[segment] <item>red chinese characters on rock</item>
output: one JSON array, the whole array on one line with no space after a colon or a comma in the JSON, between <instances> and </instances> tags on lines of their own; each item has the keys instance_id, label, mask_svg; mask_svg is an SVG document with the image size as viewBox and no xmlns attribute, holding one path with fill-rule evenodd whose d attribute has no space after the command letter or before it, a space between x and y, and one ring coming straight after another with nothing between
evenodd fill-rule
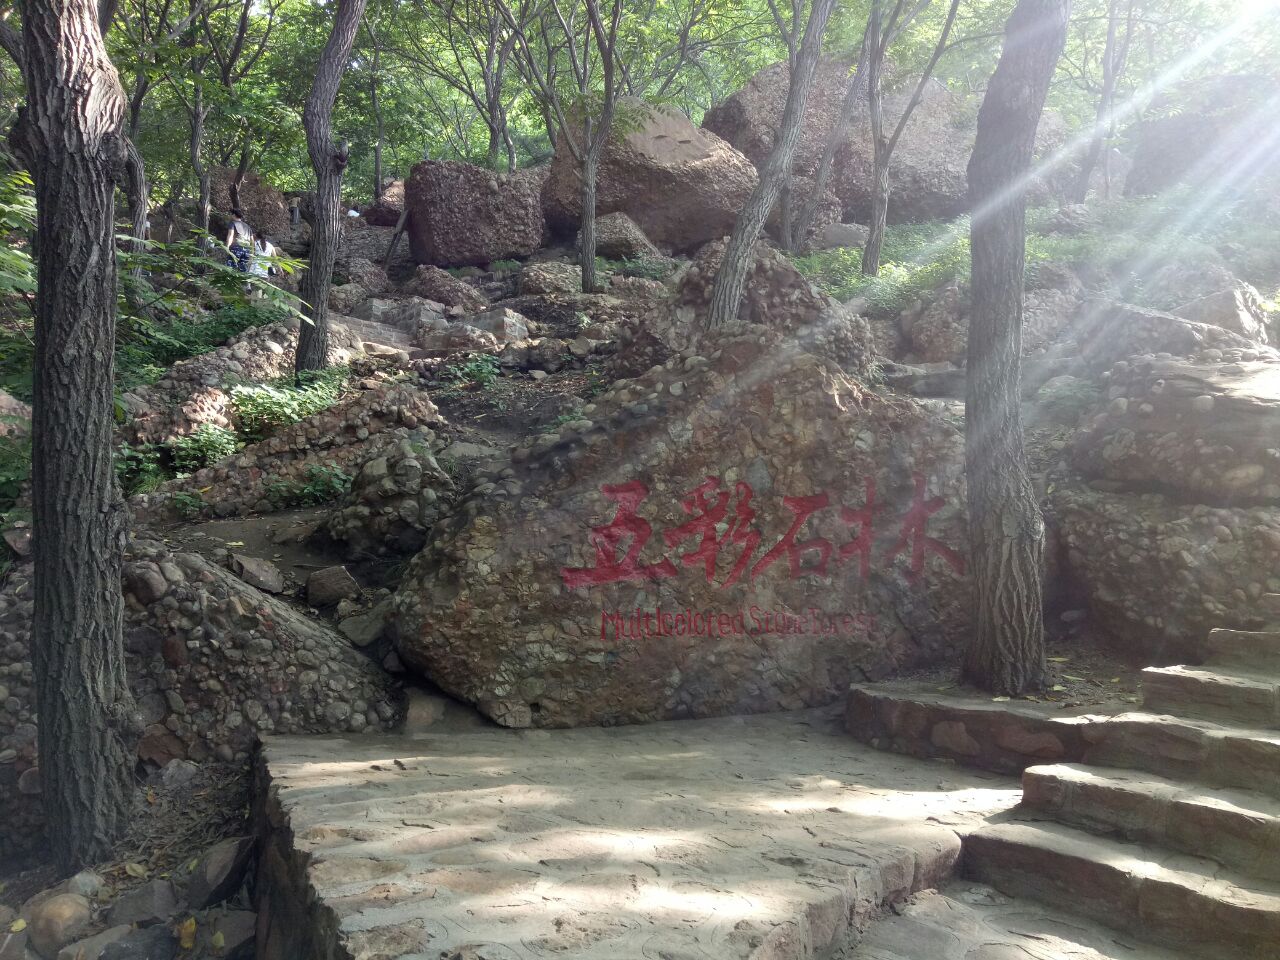
<instances>
[{"instance_id":1,"label":"red chinese characters on rock","mask_svg":"<svg viewBox=\"0 0 1280 960\"><path fill-rule=\"evenodd\" d=\"M790 580L807 575L824 576L845 563L856 563L861 577L871 574L877 517L885 508L878 503L875 479L866 479L864 504L857 508L841 505L827 492L801 497L784 496L783 503L793 517L784 535L751 565L762 538L755 526L754 492L749 484L739 480L730 492L719 477L708 477L682 500L681 507L689 520L663 532L662 538L668 550L689 542L693 547L678 555L682 566L702 569L707 583L715 583L721 552L736 550L728 576L718 586L723 589L740 581L745 574L752 583L785 557L785 569ZM653 534L651 525L638 515L639 506L648 496L649 488L639 480L621 484L600 486L601 493L618 507L608 524L591 529L590 540L596 554L594 567L562 567L563 583L570 589L618 582L663 580L677 575L677 565L667 556L657 563L641 563L640 556ZM966 567L962 555L927 532L928 519L945 505L943 497L928 497L926 478L915 474L913 499L899 526L898 535L886 556L889 561L907 552L906 578L913 584L922 577L929 555L939 557L954 573L963 574ZM836 505L841 522L850 530L851 538L837 546L825 537L800 538L801 531L815 514Z\"/></svg>"}]
</instances>

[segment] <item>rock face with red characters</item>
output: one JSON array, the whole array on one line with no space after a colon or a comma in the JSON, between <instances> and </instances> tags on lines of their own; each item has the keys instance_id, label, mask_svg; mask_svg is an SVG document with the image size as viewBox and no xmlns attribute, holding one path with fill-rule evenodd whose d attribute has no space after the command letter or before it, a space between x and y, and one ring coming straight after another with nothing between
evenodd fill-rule
<instances>
[{"instance_id":1,"label":"rock face with red characters","mask_svg":"<svg viewBox=\"0 0 1280 960\"><path fill-rule=\"evenodd\" d=\"M581 418L514 450L450 519L434 530L434 542L417 557L396 599L399 653L407 664L509 727L605 724L795 708L833 701L857 678L873 677L960 644L967 628L961 433L945 408L878 393L845 375L832 361L797 350L783 350L754 326L718 342L711 357L685 352L634 380L624 380L581 410Z\"/></svg>"}]
</instances>

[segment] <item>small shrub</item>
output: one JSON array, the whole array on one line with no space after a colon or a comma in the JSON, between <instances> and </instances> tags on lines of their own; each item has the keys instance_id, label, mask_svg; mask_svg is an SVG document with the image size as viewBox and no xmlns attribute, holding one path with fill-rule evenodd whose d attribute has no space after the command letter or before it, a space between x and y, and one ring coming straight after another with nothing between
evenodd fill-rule
<instances>
[{"instance_id":1,"label":"small shrub","mask_svg":"<svg viewBox=\"0 0 1280 960\"><path fill-rule=\"evenodd\" d=\"M141 444L137 446L122 444L116 451L115 464L116 474L122 490L126 496L153 491L166 481L172 478L170 472L165 469L162 460L162 448L154 444Z\"/></svg>"},{"instance_id":2,"label":"small shrub","mask_svg":"<svg viewBox=\"0 0 1280 960\"><path fill-rule=\"evenodd\" d=\"M250 440L260 440L283 427L297 422L332 406L340 398L348 371L344 368L337 367L299 374L296 386L288 383L238 385L231 390L240 434Z\"/></svg>"},{"instance_id":3,"label":"small shrub","mask_svg":"<svg viewBox=\"0 0 1280 960\"><path fill-rule=\"evenodd\" d=\"M522 265L519 261L511 259L506 259L493 262L489 266L489 272L497 274L498 273L514 272L522 269Z\"/></svg>"},{"instance_id":4,"label":"small shrub","mask_svg":"<svg viewBox=\"0 0 1280 960\"><path fill-rule=\"evenodd\" d=\"M174 466L179 476L188 474L229 457L241 446L240 441L233 431L211 424L202 424L192 434L172 440L168 444L172 454Z\"/></svg>"},{"instance_id":5,"label":"small shrub","mask_svg":"<svg viewBox=\"0 0 1280 960\"><path fill-rule=\"evenodd\" d=\"M194 520L203 514L205 506L202 496L198 493L181 491L173 494L172 503L179 516L187 520Z\"/></svg>"},{"instance_id":6,"label":"small shrub","mask_svg":"<svg viewBox=\"0 0 1280 960\"><path fill-rule=\"evenodd\" d=\"M475 354L461 364L452 364L445 369L445 375L456 384L474 384L482 389L486 388L495 383L500 374L500 363L497 357L489 354Z\"/></svg>"},{"instance_id":7,"label":"small shrub","mask_svg":"<svg viewBox=\"0 0 1280 960\"><path fill-rule=\"evenodd\" d=\"M29 435L16 435L14 436L0 436L0 512L9 510L17 500L30 477L31 469L31 440Z\"/></svg>"},{"instance_id":8,"label":"small shrub","mask_svg":"<svg viewBox=\"0 0 1280 960\"><path fill-rule=\"evenodd\" d=\"M275 481L267 485L266 498L279 508L302 506L312 506L337 500L349 491L352 483L352 477L335 465L311 465L307 470L302 481Z\"/></svg>"}]
</instances>

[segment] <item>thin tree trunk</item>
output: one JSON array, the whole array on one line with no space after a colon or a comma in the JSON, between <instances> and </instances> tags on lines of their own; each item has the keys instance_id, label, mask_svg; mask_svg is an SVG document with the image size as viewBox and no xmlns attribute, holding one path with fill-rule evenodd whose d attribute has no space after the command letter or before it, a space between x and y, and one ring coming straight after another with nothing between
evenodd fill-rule
<instances>
[{"instance_id":1,"label":"thin tree trunk","mask_svg":"<svg viewBox=\"0 0 1280 960\"><path fill-rule=\"evenodd\" d=\"M385 134L385 124L378 89L378 79L380 67L380 48L375 45L370 89L371 103L375 118L375 138L373 172L373 202L380 203L385 189L383 174L383 149Z\"/></svg>"},{"instance_id":2,"label":"thin tree trunk","mask_svg":"<svg viewBox=\"0 0 1280 960\"><path fill-rule=\"evenodd\" d=\"M1027 469L1020 411L1020 368L1025 246L1025 188L1037 127L1054 70L1065 43L1070 0L1019 0L1007 24L1003 49L979 113L975 146L968 168L971 210L972 298L967 353L966 424L966 469L974 599L974 627L962 666L962 679L999 694L1014 696L1043 684L1045 670L1041 583L1044 555L1044 525Z\"/></svg>"},{"instance_id":3,"label":"thin tree trunk","mask_svg":"<svg viewBox=\"0 0 1280 960\"><path fill-rule=\"evenodd\" d=\"M740 213L730 237L714 283L708 312L702 323L703 331L716 331L729 328L736 324L738 310L754 255L754 247L790 173L792 158L800 137L806 103L812 87L821 52L822 34L836 0L813 0L803 40L790 77L788 93L776 144L760 171L758 183Z\"/></svg>"},{"instance_id":4,"label":"thin tree trunk","mask_svg":"<svg viewBox=\"0 0 1280 960\"><path fill-rule=\"evenodd\" d=\"M873 151L873 170L871 192L871 206L868 238L864 247L861 269L863 276L874 276L878 274L887 214L890 187L888 140L884 132L883 115L883 56L872 56L869 67L868 90L870 126ZM880 45L879 3L873 7L873 34Z\"/></svg>"},{"instance_id":5,"label":"thin tree trunk","mask_svg":"<svg viewBox=\"0 0 1280 960\"><path fill-rule=\"evenodd\" d=\"M589 149L583 156L581 202L582 207L580 237L580 259L582 274L582 289L585 294L597 292L596 265L596 208L597 184L600 149Z\"/></svg>"},{"instance_id":6,"label":"thin tree trunk","mask_svg":"<svg viewBox=\"0 0 1280 960\"><path fill-rule=\"evenodd\" d=\"M115 177L125 162L125 96L105 49L93 0L28 0L23 6L24 72L28 104L12 137L34 173L38 214L32 486L34 514L34 613L31 648L39 719L39 759L49 838L58 866L66 873L86 863L108 859L131 810L132 778L126 739L131 702L125 674L122 635L121 561L124 543L124 510L113 470L113 359L117 281L113 242Z\"/></svg>"},{"instance_id":7,"label":"thin tree trunk","mask_svg":"<svg viewBox=\"0 0 1280 960\"><path fill-rule=\"evenodd\" d=\"M1070 198L1077 203L1084 203L1088 195L1092 174L1102 153L1106 131L1110 126L1109 121L1122 62L1122 58L1118 43L1118 0L1110 0L1108 7L1108 26L1102 61L1103 74L1094 127L1080 168L1071 189Z\"/></svg>"},{"instance_id":8,"label":"thin tree trunk","mask_svg":"<svg viewBox=\"0 0 1280 960\"><path fill-rule=\"evenodd\" d=\"M242 145L237 167L234 173L229 189L229 193L232 207L237 208L241 207L241 197L240 192L249 169L251 153L247 136Z\"/></svg>"},{"instance_id":9,"label":"thin tree trunk","mask_svg":"<svg viewBox=\"0 0 1280 960\"><path fill-rule=\"evenodd\" d=\"M349 157L348 145L333 142L332 113L342 77L367 0L338 0L333 27L318 64L315 79L304 109L303 121L310 155L317 181L310 261L301 283L301 295L306 304L307 321L301 324L296 355L296 370L322 369L328 362L328 298L340 235L342 212L340 208L342 179Z\"/></svg>"},{"instance_id":10,"label":"thin tree trunk","mask_svg":"<svg viewBox=\"0 0 1280 960\"><path fill-rule=\"evenodd\" d=\"M126 139L125 143L126 155L124 183L130 218L133 241L131 248L133 253L142 253L145 249L145 243L149 210L149 188L146 177L145 165L141 154L131 139ZM140 280L144 272L142 266L136 266L131 273L135 280Z\"/></svg>"},{"instance_id":11,"label":"thin tree trunk","mask_svg":"<svg viewBox=\"0 0 1280 960\"><path fill-rule=\"evenodd\" d=\"M198 200L197 225L200 231L202 245L207 245L211 215L211 175L203 160L203 139L206 115L201 87L197 84L192 103L191 126L189 148L191 163L198 182Z\"/></svg>"}]
</instances>

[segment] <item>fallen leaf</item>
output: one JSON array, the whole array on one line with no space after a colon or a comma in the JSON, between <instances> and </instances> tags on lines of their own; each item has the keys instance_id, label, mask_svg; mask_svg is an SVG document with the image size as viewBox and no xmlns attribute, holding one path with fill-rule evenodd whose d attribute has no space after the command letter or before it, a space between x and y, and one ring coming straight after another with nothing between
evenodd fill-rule
<instances>
[{"instance_id":1,"label":"fallen leaf","mask_svg":"<svg viewBox=\"0 0 1280 960\"><path fill-rule=\"evenodd\" d=\"M1051 691L1056 692L1064 692L1067 688L1063 685L1059 684L1055 684L1051 687Z\"/></svg>"},{"instance_id":2,"label":"fallen leaf","mask_svg":"<svg viewBox=\"0 0 1280 960\"><path fill-rule=\"evenodd\" d=\"M992 702L1008 702L1011 698L1007 696L997 696L992 698Z\"/></svg>"},{"instance_id":3,"label":"fallen leaf","mask_svg":"<svg viewBox=\"0 0 1280 960\"><path fill-rule=\"evenodd\" d=\"M211 939L211 944L213 948L220 951L225 947L225 937L222 931L217 931Z\"/></svg>"},{"instance_id":4,"label":"fallen leaf","mask_svg":"<svg viewBox=\"0 0 1280 960\"><path fill-rule=\"evenodd\" d=\"M187 950L194 948L197 924L195 919L192 915L178 924L177 929L181 948Z\"/></svg>"},{"instance_id":5,"label":"fallen leaf","mask_svg":"<svg viewBox=\"0 0 1280 960\"><path fill-rule=\"evenodd\" d=\"M1084 682L1085 678L1077 676L1067 675L1063 674L1064 679L1073 681L1078 682Z\"/></svg>"},{"instance_id":6,"label":"fallen leaf","mask_svg":"<svg viewBox=\"0 0 1280 960\"><path fill-rule=\"evenodd\" d=\"M1048 657L1047 659L1049 662L1062 663L1069 662L1069 657Z\"/></svg>"},{"instance_id":7,"label":"fallen leaf","mask_svg":"<svg viewBox=\"0 0 1280 960\"><path fill-rule=\"evenodd\" d=\"M9 930L12 933L20 933L26 929L27 923L24 919L18 918L11 923Z\"/></svg>"},{"instance_id":8,"label":"fallen leaf","mask_svg":"<svg viewBox=\"0 0 1280 960\"><path fill-rule=\"evenodd\" d=\"M130 876L136 879L144 879L147 875L147 870L143 865L130 862L124 864L124 870Z\"/></svg>"},{"instance_id":9,"label":"fallen leaf","mask_svg":"<svg viewBox=\"0 0 1280 960\"><path fill-rule=\"evenodd\" d=\"M1121 678L1119 677L1112 677L1109 682L1114 684L1117 683L1121 682Z\"/></svg>"}]
</instances>

